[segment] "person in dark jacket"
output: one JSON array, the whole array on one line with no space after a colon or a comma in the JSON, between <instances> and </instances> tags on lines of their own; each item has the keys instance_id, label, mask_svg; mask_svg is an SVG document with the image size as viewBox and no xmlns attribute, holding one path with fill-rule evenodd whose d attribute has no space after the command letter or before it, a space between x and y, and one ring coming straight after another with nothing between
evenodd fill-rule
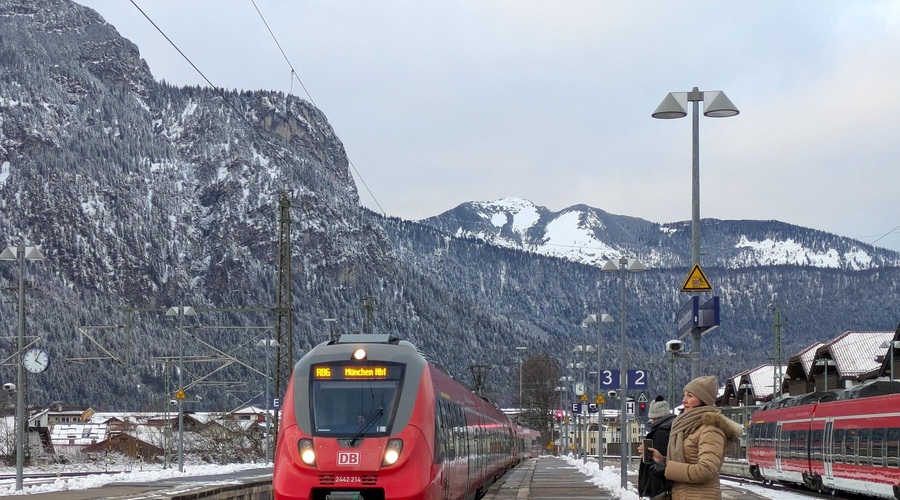
<instances>
[{"instance_id":1,"label":"person in dark jacket","mask_svg":"<svg viewBox=\"0 0 900 500\"><path fill-rule=\"evenodd\" d=\"M653 448L665 455L667 451L672 421L676 418L672 413L670 405L662 396L658 396L649 406L648 417L650 424L650 429L645 438L653 440ZM646 463L642 460L639 466L638 485L638 493L643 498L651 498L663 492L671 489L671 482L666 479L663 471L653 470L652 463ZM638 448L639 455L643 456L643 443Z\"/></svg>"}]
</instances>

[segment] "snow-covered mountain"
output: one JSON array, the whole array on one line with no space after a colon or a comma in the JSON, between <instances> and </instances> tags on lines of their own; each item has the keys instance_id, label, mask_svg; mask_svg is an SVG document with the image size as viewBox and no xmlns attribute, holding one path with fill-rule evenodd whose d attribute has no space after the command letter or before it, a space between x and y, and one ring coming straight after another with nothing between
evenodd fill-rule
<instances>
[{"instance_id":1,"label":"snow-covered mountain","mask_svg":"<svg viewBox=\"0 0 900 500\"><path fill-rule=\"evenodd\" d=\"M491 202L469 202L436 216L425 218L421 222L458 237L475 239L495 245L564 259L594 266L601 266L609 259L624 256L637 256L648 265L658 268L684 267L690 265L690 222L661 224L634 217L611 214L600 209L583 205L575 205L556 212L520 198L505 198ZM730 268L782 265L793 265L852 270L861 270L900 265L900 254L844 237L776 221L727 220L703 219L701 223L703 262L706 267L716 266Z\"/></svg>"},{"instance_id":2,"label":"snow-covered mountain","mask_svg":"<svg viewBox=\"0 0 900 500\"><path fill-rule=\"evenodd\" d=\"M155 80L136 48L95 12L67 0L0 0L0 234L3 245L39 245L45 260L25 264L27 334L54 359L49 371L28 378L28 401L38 405L56 401L84 404L99 410L165 409L172 396L176 354L182 346L189 361L183 372L206 405L217 405L241 390L262 396L264 352L254 345L273 328L279 295L278 248L290 242L292 308L289 315L296 355L340 332L377 331L408 339L454 377L469 382L472 365L492 366L486 394L509 404L519 347L565 360L573 341L584 341L584 316L602 310L615 314L619 299L616 280L598 269L538 254L564 256L592 264L624 254L645 259L652 269L635 279L628 314L631 362L665 374L661 345L672 335L674 316L685 296L678 289L688 263L689 223L661 225L580 205L555 213L520 200L463 205L423 224L382 217L361 208L343 145L322 111L302 99L282 93L174 86ZM704 221L704 267L722 301L723 326L702 345L722 363L708 366L712 373L731 375L767 358L773 298L788 312L791 343L830 339L844 329L893 329L900 293L897 255L836 236L771 221ZM4 357L14 355L18 302L7 297L0 304L0 323L7 326ZM174 305L189 305L199 311L187 335L165 311ZM18 283L18 266L0 262L0 284ZM15 368L9 362L0 367L1 381L15 380ZM621 355L607 348L609 362ZM651 382L661 389L662 375Z\"/></svg>"}]
</instances>

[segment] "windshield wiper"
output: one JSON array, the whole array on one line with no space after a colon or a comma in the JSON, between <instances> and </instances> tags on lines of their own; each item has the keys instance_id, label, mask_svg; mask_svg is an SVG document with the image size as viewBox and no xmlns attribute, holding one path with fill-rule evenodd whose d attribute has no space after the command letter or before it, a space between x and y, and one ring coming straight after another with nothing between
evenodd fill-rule
<instances>
[{"instance_id":1,"label":"windshield wiper","mask_svg":"<svg viewBox=\"0 0 900 500\"><path fill-rule=\"evenodd\" d=\"M361 427L354 434L349 441L349 446L354 446L358 439L370 429L374 424L379 417L384 414L383 407L379 406L369 415L361 425Z\"/></svg>"}]
</instances>

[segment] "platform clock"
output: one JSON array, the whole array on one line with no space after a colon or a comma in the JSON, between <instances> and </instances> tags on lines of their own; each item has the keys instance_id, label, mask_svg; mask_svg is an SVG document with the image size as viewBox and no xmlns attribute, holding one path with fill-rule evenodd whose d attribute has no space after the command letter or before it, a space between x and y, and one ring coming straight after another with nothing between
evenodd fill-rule
<instances>
[{"instance_id":1,"label":"platform clock","mask_svg":"<svg viewBox=\"0 0 900 500\"><path fill-rule=\"evenodd\" d=\"M50 364L50 357L46 350L35 348L27 351L23 358L23 364L25 369L32 373L40 373L46 370Z\"/></svg>"}]
</instances>

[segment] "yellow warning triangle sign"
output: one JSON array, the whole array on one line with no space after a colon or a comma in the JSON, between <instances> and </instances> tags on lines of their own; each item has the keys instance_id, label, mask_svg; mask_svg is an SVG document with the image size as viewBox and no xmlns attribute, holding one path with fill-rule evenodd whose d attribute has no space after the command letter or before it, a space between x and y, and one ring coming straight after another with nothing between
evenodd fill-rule
<instances>
[{"instance_id":1,"label":"yellow warning triangle sign","mask_svg":"<svg viewBox=\"0 0 900 500\"><path fill-rule=\"evenodd\" d=\"M681 289L684 292L690 292L711 291L712 288L706 276L698 264L695 264L687 277L683 283Z\"/></svg>"},{"instance_id":2,"label":"yellow warning triangle sign","mask_svg":"<svg viewBox=\"0 0 900 500\"><path fill-rule=\"evenodd\" d=\"M183 400L187 397L186 396L183 390L180 389L176 392L175 397L175 398L179 400Z\"/></svg>"}]
</instances>

